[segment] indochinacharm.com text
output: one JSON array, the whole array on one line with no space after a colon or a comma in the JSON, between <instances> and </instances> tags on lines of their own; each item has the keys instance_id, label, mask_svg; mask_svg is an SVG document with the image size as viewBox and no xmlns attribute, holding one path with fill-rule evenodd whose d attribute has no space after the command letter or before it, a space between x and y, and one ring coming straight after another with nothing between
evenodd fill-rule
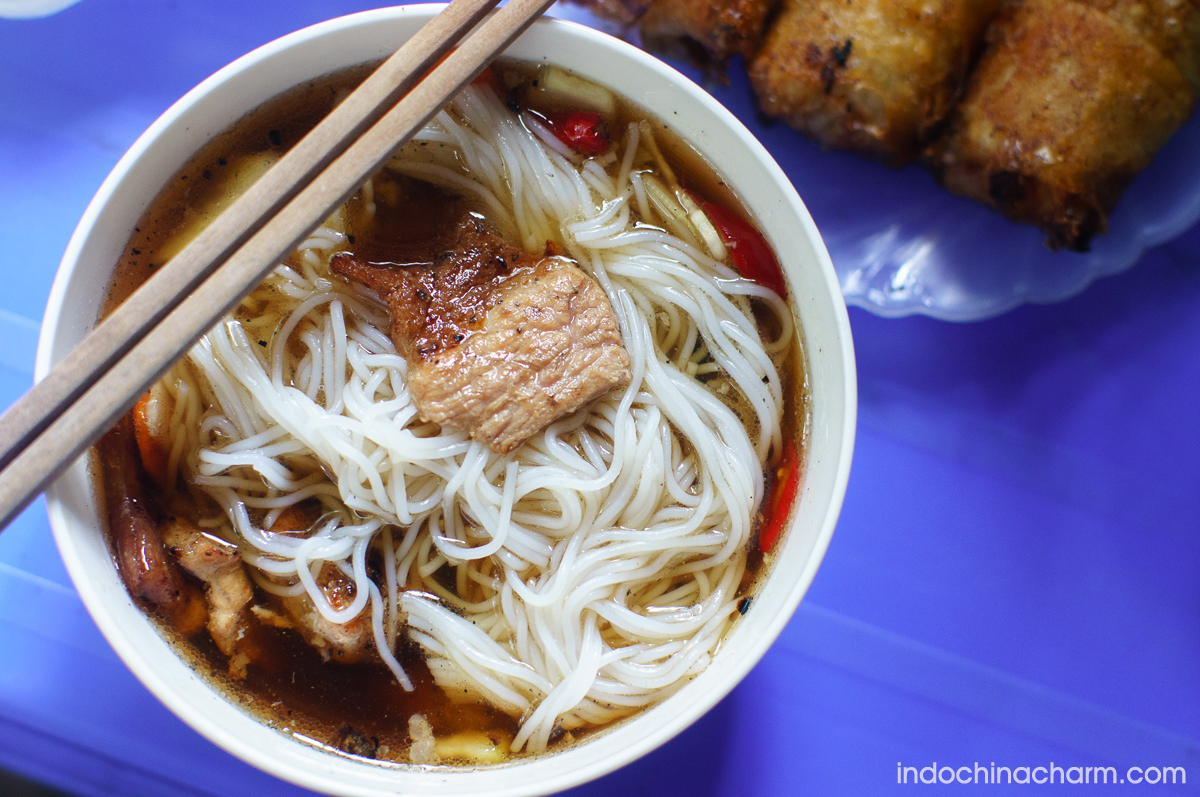
<instances>
[{"instance_id":1,"label":"indochinacharm.com text","mask_svg":"<svg viewBox=\"0 0 1200 797\"><path fill-rule=\"evenodd\" d=\"M936 761L922 767L905 765L897 761L897 784L976 784L981 785L1006 784L1086 784L1090 785L1117 784L1186 784L1186 769L1181 766L1132 766L1122 771L1115 767L1087 766L1062 766L1052 762L1047 765L1021 766L1003 766L992 762L988 765L977 763L961 766L939 765Z\"/></svg>"}]
</instances>

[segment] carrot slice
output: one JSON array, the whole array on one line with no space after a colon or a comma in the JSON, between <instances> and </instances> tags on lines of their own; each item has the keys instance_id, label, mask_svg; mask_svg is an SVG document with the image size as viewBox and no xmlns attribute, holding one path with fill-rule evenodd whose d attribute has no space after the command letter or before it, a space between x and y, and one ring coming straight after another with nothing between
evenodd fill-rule
<instances>
[{"instance_id":1,"label":"carrot slice","mask_svg":"<svg viewBox=\"0 0 1200 797\"><path fill-rule=\"evenodd\" d=\"M471 82L472 85L476 85L489 86L495 91L497 95L503 98L504 92L497 76L490 64L475 78ZM421 78L423 80L446 61L457 49L457 46L449 50L440 58L430 68Z\"/></svg>"},{"instance_id":2,"label":"carrot slice","mask_svg":"<svg viewBox=\"0 0 1200 797\"><path fill-rule=\"evenodd\" d=\"M499 97L503 98L505 93L496 74L493 70L491 66L484 69L472 82L472 85L489 86Z\"/></svg>"},{"instance_id":3,"label":"carrot slice","mask_svg":"<svg viewBox=\"0 0 1200 797\"><path fill-rule=\"evenodd\" d=\"M153 434L149 415L150 411L151 393L147 392L136 404L132 413L136 442L144 468L161 488L166 486L168 465L168 453Z\"/></svg>"}]
</instances>

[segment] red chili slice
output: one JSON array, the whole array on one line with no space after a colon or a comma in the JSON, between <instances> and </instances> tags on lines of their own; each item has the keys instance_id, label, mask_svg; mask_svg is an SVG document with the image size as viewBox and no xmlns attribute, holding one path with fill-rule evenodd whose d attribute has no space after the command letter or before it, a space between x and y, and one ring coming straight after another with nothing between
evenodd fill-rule
<instances>
[{"instance_id":1,"label":"red chili slice","mask_svg":"<svg viewBox=\"0 0 1200 797\"><path fill-rule=\"evenodd\" d=\"M782 298L786 298L787 290L780 266L773 252L760 232L743 218L723 206L704 200L693 194L693 197L712 221L732 255L735 265L742 276L774 291Z\"/></svg>"},{"instance_id":2,"label":"red chili slice","mask_svg":"<svg viewBox=\"0 0 1200 797\"><path fill-rule=\"evenodd\" d=\"M606 123L598 114L587 112L572 112L563 114L552 114L548 119L552 130L559 139L576 151L588 154L601 154L609 148L609 137Z\"/></svg>"},{"instance_id":3,"label":"red chili slice","mask_svg":"<svg viewBox=\"0 0 1200 797\"><path fill-rule=\"evenodd\" d=\"M767 509L764 513L764 520L759 533L759 549L765 553L770 551L781 532L797 496L800 479L800 467L794 444L789 439L785 444L782 460L776 471L775 478L775 488L769 500Z\"/></svg>"}]
</instances>

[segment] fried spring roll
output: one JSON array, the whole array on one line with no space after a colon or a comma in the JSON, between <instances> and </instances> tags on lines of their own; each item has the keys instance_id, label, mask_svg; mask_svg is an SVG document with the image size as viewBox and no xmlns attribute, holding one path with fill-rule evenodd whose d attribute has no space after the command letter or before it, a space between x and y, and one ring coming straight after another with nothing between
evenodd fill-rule
<instances>
[{"instance_id":1,"label":"fried spring roll","mask_svg":"<svg viewBox=\"0 0 1200 797\"><path fill-rule=\"evenodd\" d=\"M644 41L654 46L663 40L687 39L698 43L713 60L722 61L734 55L752 52L761 40L767 17L775 5L774 0L654 0L640 20L640 30Z\"/></svg>"},{"instance_id":2,"label":"fried spring roll","mask_svg":"<svg viewBox=\"0 0 1200 797\"><path fill-rule=\"evenodd\" d=\"M1103 12L1111 19L1129 32L1142 38L1177 66L1193 89L1200 91L1200 6L1196 0L1076 0L1081 4Z\"/></svg>"},{"instance_id":3,"label":"fried spring roll","mask_svg":"<svg viewBox=\"0 0 1200 797\"><path fill-rule=\"evenodd\" d=\"M577 4L589 9L599 16L627 26L635 25L654 0L576 0Z\"/></svg>"},{"instance_id":4,"label":"fried spring roll","mask_svg":"<svg viewBox=\"0 0 1200 797\"><path fill-rule=\"evenodd\" d=\"M644 43L653 49L671 49L675 41L693 42L701 47L708 58L720 64L732 56L752 52L761 40L767 18L778 0L577 0L597 14L625 25L638 27Z\"/></svg>"},{"instance_id":5,"label":"fried spring roll","mask_svg":"<svg viewBox=\"0 0 1200 797\"><path fill-rule=\"evenodd\" d=\"M1107 218L1128 183L1193 111L1200 72L1197 59L1200 23L1193 0L1027 0L1007 6L989 29L987 47L973 76L966 96L949 121L945 136L929 149L930 164L948 189L990 205L1014 220L1036 224L1048 233L1048 245L1086 251L1092 237L1107 230Z\"/></svg>"},{"instance_id":6,"label":"fried spring roll","mask_svg":"<svg viewBox=\"0 0 1200 797\"><path fill-rule=\"evenodd\" d=\"M989 20L998 9L999 0L829 0L786 0L750 67L750 77L764 113L782 119L828 148L851 149L870 154L896 166L917 158L959 96Z\"/></svg>"}]
</instances>

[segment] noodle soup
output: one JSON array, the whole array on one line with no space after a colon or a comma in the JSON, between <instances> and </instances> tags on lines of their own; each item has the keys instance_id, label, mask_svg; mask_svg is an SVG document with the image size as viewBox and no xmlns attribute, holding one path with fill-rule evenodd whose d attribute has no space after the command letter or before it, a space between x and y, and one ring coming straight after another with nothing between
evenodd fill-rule
<instances>
[{"instance_id":1,"label":"noodle soup","mask_svg":"<svg viewBox=\"0 0 1200 797\"><path fill-rule=\"evenodd\" d=\"M111 508L133 491L189 585L162 600L139 586L144 576L122 572L131 590L223 684L277 725L350 755L425 764L489 764L567 743L661 700L702 671L754 593L755 529L775 480L763 478L804 441L803 359L784 297L738 273L724 238L700 208L710 200L691 186L724 186L701 162L669 162L665 126L570 74L505 63L469 87L157 384L132 413L133 440L108 439L100 446ZM426 421L407 384L414 365L387 335L396 323L377 293L330 267L348 256L394 271L428 267L454 244L455 228L467 217L527 251L560 253L599 284L617 319L630 366L624 384L555 419L510 452L496 452L463 431ZM245 182L272 162L360 76L358 70L302 88L254 113L192 160L139 223L110 294L114 305L153 267L183 246ZM580 149L555 126L581 117L595 139ZM110 538L120 557L122 516L110 509ZM575 90L547 98L545 86L557 79Z\"/></svg>"},{"instance_id":2,"label":"noodle soup","mask_svg":"<svg viewBox=\"0 0 1200 797\"><path fill-rule=\"evenodd\" d=\"M630 98L675 125L676 141L652 126L653 146L619 107L609 122L609 142L601 152L571 155L537 127L559 126L558 109L545 108L505 86L450 113L464 147L475 147L476 165L463 158L393 163L181 364L140 408L148 459L129 423L119 455L98 459L127 488L132 483L177 578L135 584L157 597L189 592L187 601L161 601L148 619L144 599L132 599L103 533L104 502L96 502L82 464L71 469L47 494L61 555L90 613L137 677L198 732L259 767L311 789L341 794L543 794L602 775L670 739L729 691L771 644L809 585L827 545L846 483L853 440L854 379L847 320L830 263L799 198L759 145L703 92L655 60L591 30L542 20L509 53L537 65L560 64L588 80L627 87ZM180 102L134 146L97 194L64 258L46 318L39 375L77 341L99 310L106 283L115 298L171 249L170 240L299 134L270 109L232 129L248 136L243 149L226 140L205 149L227 127L301 81L382 56L435 11L408 6L323 23L235 62ZM494 239L484 250L513 253L514 278L497 292L495 307L550 276L601 296L617 330L629 371L610 369L615 382L509 449L474 428L434 426L417 413L381 431L353 413L384 403L398 416L411 379L430 363L405 360L413 344L395 329L394 295L367 287L343 261L417 263L384 272L436 275L428 252L448 251L458 260L472 242ZM508 180L475 182L497 199L477 191L452 233L431 234L425 256L375 252L371 229L441 206L430 198L462 195L448 178L417 197L415 185L429 181L404 171L432 167L463 177L462 169L511 157L523 184L545 183L558 201L588 198L593 206L547 234L549 202L513 203ZM711 219L714 205L739 214L716 174L736 176L733 187L769 241L775 242L796 321L737 289L742 283L698 227L689 235L674 230L695 208ZM687 275L716 273L717 288L692 304L706 326L744 353L746 340L782 344L775 356L751 357L783 418L758 425L759 412L725 374L739 369L719 344L672 322L688 296ZM773 486L777 441L803 442L794 506L769 532L784 531L764 564L756 563L757 508L781 493ZM741 487L723 493L702 469L705 437L737 436L753 468L739 468L735 457L716 458ZM532 164L512 137L487 139L474 124L472 107L521 130L565 180L557 189L547 170L524 170ZM681 251L691 263L682 272L656 266L637 275L615 260L628 245ZM657 390L695 388L701 423L678 422ZM645 583L617 588L620 567L603 559L617 544L631 552ZM317 80L308 90L314 119L338 88ZM569 487L523 477L573 465ZM692 623L686 637L654 638L651 631L668 622ZM746 519L738 523L709 511L719 504L742 502ZM713 172L698 170L680 153L692 148L711 157ZM346 635L325 617L317 600L355 627ZM677 530L691 549L658 550ZM191 194L191 200L150 206L148 197ZM668 479L639 478L656 457ZM356 432L364 445L343 448L337 435ZM497 330L471 328L465 349ZM110 490L118 509L132 501L128 490ZM292 440L273 437L274 426L292 425ZM553 604L542 591L561 587L565 602ZM662 155L674 178L649 169ZM536 561L538 535L545 541L545 569ZM303 408L302 424L276 411ZM441 462L422 447L446 444ZM634 466L607 478L613 461ZM326 383L342 408L326 406ZM597 540L575 530L610 532Z\"/></svg>"}]
</instances>

